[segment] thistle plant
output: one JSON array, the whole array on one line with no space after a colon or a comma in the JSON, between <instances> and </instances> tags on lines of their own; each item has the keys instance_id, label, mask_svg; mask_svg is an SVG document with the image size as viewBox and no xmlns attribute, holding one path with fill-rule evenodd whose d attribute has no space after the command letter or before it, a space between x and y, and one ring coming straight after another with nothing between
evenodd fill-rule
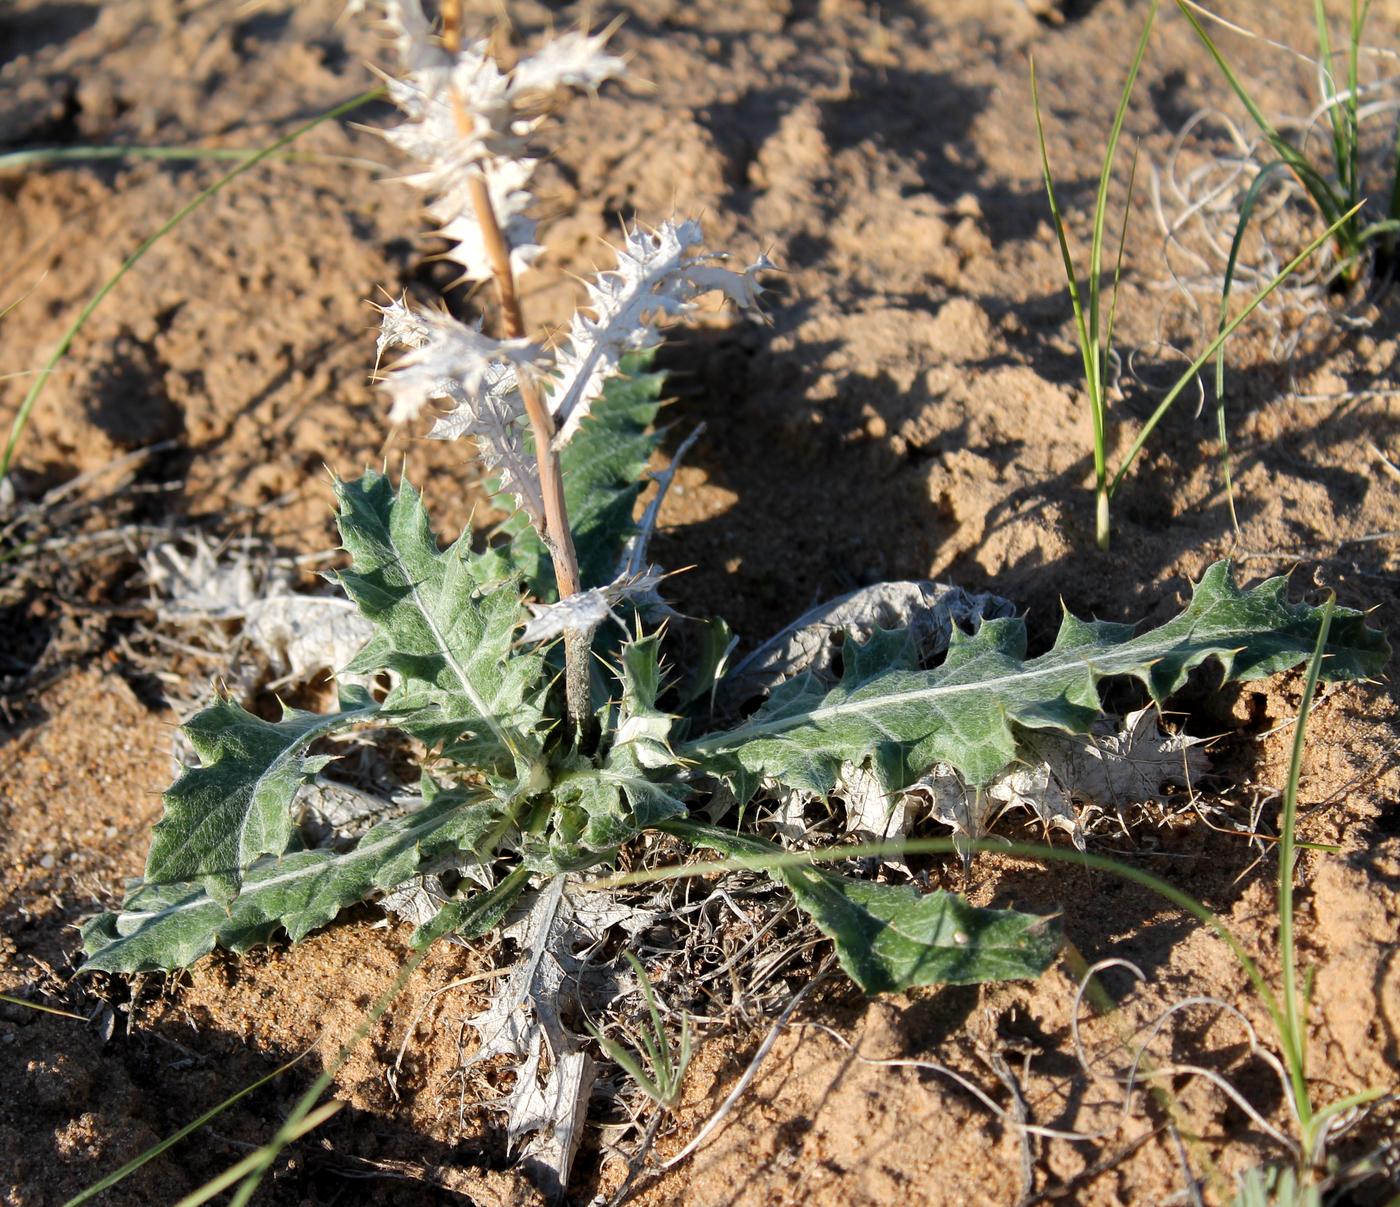
<instances>
[{"instance_id":1,"label":"thistle plant","mask_svg":"<svg viewBox=\"0 0 1400 1207\"><path fill-rule=\"evenodd\" d=\"M408 119L388 137L419 162L413 174L465 274L495 282L504 328L498 337L440 312L394 301L383 308L379 354L396 354L384 384L398 422L434 411L433 436L472 438L509 517L483 548L469 531L441 549L417 490L375 472L335 485L346 566L333 577L361 614L370 635L340 673L340 710L326 715L291 710L270 721L220 698L185 726L200 765L187 768L166 794L143 877L129 886L121 908L85 926L89 970L180 968L218 946L238 951L283 932L295 941L352 905L434 877L447 891L413 933L418 946L449 932L476 936L503 924L517 903L534 898L524 921L510 921L526 950L564 941L557 965L535 957L513 977L487 1052L520 1051L519 1003L554 1001L562 986L539 979L567 958L575 891L630 843L661 832L742 862L764 861L780 848L746 828L750 803L781 792L814 802L850 794L857 780L883 801L914 800L932 775L976 799L1049 733L1089 735L1101 718L1100 681L1131 677L1161 706L1202 662L1217 662L1226 680L1254 680L1305 662L1319 639L1321 613L1287 600L1283 578L1240 590L1225 562L1208 569L1183 612L1152 631L1065 616L1052 649L1029 658L1023 618L935 606L916 588L903 619L850 629L836 661L825 638L793 656L755 693L728 663L728 629L678 618L661 599L662 573L647 557L661 499L633 518L652 452L661 376L646 369L664 321L684 316L700 294L718 290L744 310L757 306L762 258L740 271L704 248L694 220L633 227L557 346L530 337L523 323L514 272L535 253L530 215L531 138L554 91L595 88L624 69L600 35L568 32L505 71L480 41L464 45L451 10L440 40L412 0L384 6L405 70L387 86ZM774 865L769 873L831 939L845 971L872 994L927 983L1037 977L1053 960L1060 940L1051 918L972 906L960 897L811 866ZM340 846L309 846L299 827L310 782L336 773L337 738L386 740L413 771L394 798L412 802ZM1326 642L1325 674L1338 680L1375 674L1389 650L1360 613L1337 609Z\"/></svg>"}]
</instances>

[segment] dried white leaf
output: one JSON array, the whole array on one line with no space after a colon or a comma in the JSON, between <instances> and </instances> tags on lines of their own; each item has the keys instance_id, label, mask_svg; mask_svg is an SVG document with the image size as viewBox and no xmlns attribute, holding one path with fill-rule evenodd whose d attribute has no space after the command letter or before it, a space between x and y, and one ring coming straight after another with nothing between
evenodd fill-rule
<instances>
[{"instance_id":1,"label":"dried white leaf","mask_svg":"<svg viewBox=\"0 0 1400 1207\"><path fill-rule=\"evenodd\" d=\"M616 618L614 609L628 599L643 600L654 595L656 587L664 576L653 568L639 574L623 576L602 587L580 592L550 605L528 604L532 615L520 638L521 643L535 643L549 641L567 633L576 633L588 637L609 618Z\"/></svg>"},{"instance_id":2,"label":"dried white leaf","mask_svg":"<svg viewBox=\"0 0 1400 1207\"><path fill-rule=\"evenodd\" d=\"M153 603L161 619L179 622L240 619L265 590L285 589L291 577L284 569L265 559L256 560L237 551L220 551L201 533L196 533L180 543L171 542L152 547L143 558L144 577L151 590Z\"/></svg>"},{"instance_id":3,"label":"dried white leaf","mask_svg":"<svg viewBox=\"0 0 1400 1207\"><path fill-rule=\"evenodd\" d=\"M847 833L878 842L894 841L907 837L912 820L912 805L905 794L887 792L882 786L877 775L869 768L848 763L842 766L835 790L845 804Z\"/></svg>"},{"instance_id":4,"label":"dried white leaf","mask_svg":"<svg viewBox=\"0 0 1400 1207\"><path fill-rule=\"evenodd\" d=\"M1005 809L1018 806L1034 813L1045 826L1064 829L1081 850L1086 845L1075 804L1115 809L1120 815L1128 804L1157 800L1165 784L1186 782L1209 767L1200 739L1181 734L1163 734L1155 708L1133 711L1119 722L1101 717L1091 735L1071 735L1048 731L1028 732L1022 740L1022 763L1009 769L978 793L968 788L957 771L939 763L909 790L929 803L933 818L953 828L955 842L967 856L963 840L982 838Z\"/></svg>"},{"instance_id":5,"label":"dried white leaf","mask_svg":"<svg viewBox=\"0 0 1400 1207\"><path fill-rule=\"evenodd\" d=\"M723 256L703 252L703 232L698 221L688 220L678 224L667 220L652 232L637 226L624 231L625 241L613 270L601 272L589 286L585 307L574 315L566 343L556 356L550 406L557 423L556 448L568 443L625 354L656 346L660 339L658 322L685 314L699 294L719 289L742 308L755 308L761 288L755 278L771 264L762 256L741 273L722 267Z\"/></svg>"},{"instance_id":6,"label":"dried white leaf","mask_svg":"<svg viewBox=\"0 0 1400 1207\"><path fill-rule=\"evenodd\" d=\"M492 211L509 247L512 272L518 274L534 262L543 249L534 242L537 223L524 212L533 200L526 187L537 162L532 159L510 160L492 159L483 164L481 169L492 204ZM444 257L463 267L463 280L480 281L492 279L493 269L478 217L469 197L445 221L438 233L452 244Z\"/></svg>"},{"instance_id":7,"label":"dried white leaf","mask_svg":"<svg viewBox=\"0 0 1400 1207\"><path fill-rule=\"evenodd\" d=\"M350 0L346 8L347 13L356 14L368 10L374 11L380 20L380 24L393 40L401 66L407 72L445 70L450 67L451 58L441 46L418 0Z\"/></svg>"},{"instance_id":8,"label":"dried white leaf","mask_svg":"<svg viewBox=\"0 0 1400 1207\"><path fill-rule=\"evenodd\" d=\"M853 591L808 611L740 661L719 686L723 703L732 708L773 689L784 680L807 669L824 676L831 676L836 650L834 640L849 632L862 642L879 629L910 628L924 662L946 650L953 624L973 629L986 619L1013 616L1016 608L1010 601L989 593L970 593L957 586L925 580L881 583Z\"/></svg>"},{"instance_id":9,"label":"dried white leaf","mask_svg":"<svg viewBox=\"0 0 1400 1207\"><path fill-rule=\"evenodd\" d=\"M594 92L604 81L625 75L626 63L622 58L605 53L604 49L610 31L590 35L578 29L552 39L533 55L522 60L511 73L510 86L512 98L521 98L533 93L549 93L566 86Z\"/></svg>"},{"instance_id":10,"label":"dried white leaf","mask_svg":"<svg viewBox=\"0 0 1400 1207\"><path fill-rule=\"evenodd\" d=\"M909 789L909 794L926 801L932 819L952 828L954 846L965 861L970 857L969 841L981 838L992 823L990 813L995 804L988 793L978 793L969 789L957 771L949 765L940 763L932 768Z\"/></svg>"},{"instance_id":11,"label":"dried white leaf","mask_svg":"<svg viewBox=\"0 0 1400 1207\"><path fill-rule=\"evenodd\" d=\"M257 600L248 605L244 614L244 635L284 676L303 681L323 671L340 671L374 634L374 627L347 598L286 594Z\"/></svg>"},{"instance_id":12,"label":"dried white leaf","mask_svg":"<svg viewBox=\"0 0 1400 1207\"><path fill-rule=\"evenodd\" d=\"M389 342L409 349L391 368L383 385L393 398L390 419L397 423L414 417L431 402L444 404L429 435L437 439L474 438L486 468L499 474L502 489L513 494L533 521L542 522L544 511L536 461L525 445L523 430L526 422L518 385L522 375L537 373L542 352L528 340L496 340L440 312L414 312L397 302L382 308L381 348Z\"/></svg>"},{"instance_id":13,"label":"dried white leaf","mask_svg":"<svg viewBox=\"0 0 1400 1207\"><path fill-rule=\"evenodd\" d=\"M416 927L426 925L437 915L448 896L439 877L433 873L415 876L385 893L379 900L379 905L387 912Z\"/></svg>"},{"instance_id":14,"label":"dried white leaf","mask_svg":"<svg viewBox=\"0 0 1400 1207\"><path fill-rule=\"evenodd\" d=\"M813 798L809 793L780 784L765 784L764 793L772 808L763 818L764 823L780 836L792 843L799 843L807 839L812 828L806 821L806 811Z\"/></svg>"},{"instance_id":15,"label":"dried white leaf","mask_svg":"<svg viewBox=\"0 0 1400 1207\"><path fill-rule=\"evenodd\" d=\"M312 845L323 846L338 841L357 839L378 822L421 808L423 798L415 793L385 796L321 775L299 786L292 810L301 812L303 832Z\"/></svg>"},{"instance_id":16,"label":"dried white leaf","mask_svg":"<svg viewBox=\"0 0 1400 1207\"><path fill-rule=\"evenodd\" d=\"M1065 829L1078 849L1084 849L1085 839L1074 808L1071 794L1063 788L1049 762L1011 768L985 790L989 801L996 805L996 815L1011 807L1019 807L1036 814L1047 828ZM994 817L987 824L992 824Z\"/></svg>"},{"instance_id":17,"label":"dried white leaf","mask_svg":"<svg viewBox=\"0 0 1400 1207\"><path fill-rule=\"evenodd\" d=\"M1118 727L1101 722L1089 738L1078 738L1049 732L1032 734L1027 745L1031 756L1045 760L1067 796L1120 811L1129 804L1156 799L1167 782L1188 783L1210 766L1200 739L1183 734L1164 734L1160 727L1160 714L1151 707L1129 713Z\"/></svg>"},{"instance_id":18,"label":"dried white leaf","mask_svg":"<svg viewBox=\"0 0 1400 1207\"><path fill-rule=\"evenodd\" d=\"M430 336L428 325L418 313L408 306L406 296L391 301L386 306L375 305L381 316L381 323L376 345L376 354L381 360L386 352L396 348L419 348L428 343Z\"/></svg>"},{"instance_id":19,"label":"dried white leaf","mask_svg":"<svg viewBox=\"0 0 1400 1207\"><path fill-rule=\"evenodd\" d=\"M504 935L516 941L523 957L483 1013L469 1020L481 1040L469 1063L506 1055L517 1062L515 1084L501 1108L508 1114L507 1131L512 1145L529 1136L521 1154L548 1193L558 1196L566 1185L586 1114L587 1090L591 1084L592 1064L564 1023L561 1015L579 1003L586 957L578 953L600 945L613 925L636 932L651 924L655 911L634 911L603 895L579 890L573 876L555 876L504 929ZM602 999L587 1001L591 1012L599 1011L617 993L617 983L604 968L591 969L603 991ZM547 1054L548 1068L541 1078Z\"/></svg>"}]
</instances>

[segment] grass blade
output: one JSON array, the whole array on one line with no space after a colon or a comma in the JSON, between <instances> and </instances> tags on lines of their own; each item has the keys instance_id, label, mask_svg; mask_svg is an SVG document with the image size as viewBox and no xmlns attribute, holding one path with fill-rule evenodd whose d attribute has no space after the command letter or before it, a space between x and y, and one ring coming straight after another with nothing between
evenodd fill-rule
<instances>
[{"instance_id":1,"label":"grass blade","mask_svg":"<svg viewBox=\"0 0 1400 1207\"><path fill-rule=\"evenodd\" d=\"M1254 209L1264 187L1275 172L1287 169L1288 165L1282 160L1277 160L1262 169L1251 184L1241 204L1239 216L1226 264L1219 311L1218 332L1223 331L1228 321L1228 304L1243 238ZM1215 409L1222 470L1232 525L1237 537L1240 532L1234 499L1224 391L1225 373L1224 342L1217 348L1215 380Z\"/></svg>"},{"instance_id":2,"label":"grass blade","mask_svg":"<svg viewBox=\"0 0 1400 1207\"><path fill-rule=\"evenodd\" d=\"M1348 117L1339 99L1332 64L1333 51L1331 45L1324 0L1314 0L1314 20L1317 31L1319 84L1329 121L1334 160L1339 179L1347 196L1351 196L1349 169L1354 173L1355 166L1354 143L1348 156Z\"/></svg>"},{"instance_id":3,"label":"grass blade","mask_svg":"<svg viewBox=\"0 0 1400 1207\"><path fill-rule=\"evenodd\" d=\"M1342 199L1338 198L1329 183L1294 145L1270 122L1199 20L1186 0L1177 0L1178 7L1191 25L1253 121L1281 159L1285 161L1309 194L1330 226L1335 224L1340 249L1347 258L1355 254L1353 235L1339 221L1346 209Z\"/></svg>"},{"instance_id":4,"label":"grass blade","mask_svg":"<svg viewBox=\"0 0 1400 1207\"><path fill-rule=\"evenodd\" d=\"M1110 308L1103 341L1105 364L1112 350L1114 329L1116 321L1122 265L1130 216L1132 211L1132 197L1139 157L1140 144L1135 148L1130 170L1127 199L1120 230L1110 298ZM1107 383L1105 378L1105 396L1107 392Z\"/></svg>"},{"instance_id":5,"label":"grass blade","mask_svg":"<svg viewBox=\"0 0 1400 1207\"><path fill-rule=\"evenodd\" d=\"M307 1050L229 1097L173 1134L145 1151L118 1169L82 1191L65 1203L63 1207L77 1207L109 1189L192 1133L200 1129L237 1102L291 1069L313 1049Z\"/></svg>"},{"instance_id":6,"label":"grass blade","mask_svg":"<svg viewBox=\"0 0 1400 1207\"><path fill-rule=\"evenodd\" d=\"M1175 401L1204 365L1208 363L1233 332L1291 275L1321 246L1336 235L1344 223L1354 216L1355 211L1348 211L1342 215L1321 234L1312 241L1263 288L1257 292L1240 314L1223 327L1218 334L1178 380L1143 426L1109 485L1110 494L1115 493L1152 432Z\"/></svg>"},{"instance_id":7,"label":"grass blade","mask_svg":"<svg viewBox=\"0 0 1400 1207\"><path fill-rule=\"evenodd\" d=\"M1094 402L1095 380L1094 364L1089 354L1090 344L1083 305L1062 212L1058 204L1048 153L1038 92L1038 85L1034 57L1030 61L1030 78L1033 106L1041 158L1042 173L1066 278L1067 287L1076 324L1079 343L1092 403ZM1095 432L1097 445L1103 444L1099 413L1095 403Z\"/></svg>"},{"instance_id":8,"label":"grass blade","mask_svg":"<svg viewBox=\"0 0 1400 1207\"><path fill-rule=\"evenodd\" d=\"M1033 54L1030 63L1030 79L1033 107L1041 159L1042 173L1065 274L1083 366L1092 422L1096 504L1096 539L1101 548L1107 548L1109 537L1106 454L1106 414L1098 366L1097 343L1091 339L1064 221L1056 196L1045 136Z\"/></svg>"},{"instance_id":9,"label":"grass blade","mask_svg":"<svg viewBox=\"0 0 1400 1207\"><path fill-rule=\"evenodd\" d=\"M344 1107L346 1103L332 1099L293 1124L289 1121L270 1144L257 1150L224 1172L178 1201L175 1207L198 1207L247 1176L251 1180L243 1185L257 1187L250 1176L257 1171L271 1148L273 1157L283 1146L315 1129ZM231 1203L246 1203L248 1197L242 1187ZM276 1143L277 1138L282 1138L282 1143Z\"/></svg>"},{"instance_id":10,"label":"grass blade","mask_svg":"<svg viewBox=\"0 0 1400 1207\"><path fill-rule=\"evenodd\" d=\"M1305 1138L1305 1148L1310 1152L1312 1145L1312 1109L1307 1084L1307 1024L1299 1003L1294 926L1294 873L1298 855L1296 847L1297 801L1307 726L1321 673L1326 642L1335 606L1335 595L1330 593L1321 610L1318 643L1309 664L1296 723L1288 776L1284 794L1279 846L1278 931L1282 971L1283 1016L1280 1032L1300 1125Z\"/></svg>"},{"instance_id":11,"label":"grass blade","mask_svg":"<svg viewBox=\"0 0 1400 1207\"><path fill-rule=\"evenodd\" d=\"M1103 241L1110 176L1127 110L1146 50L1158 8L1158 0L1152 0L1116 109L1101 167L1096 197L1093 229L1090 252L1088 317L1090 339L1100 377L1100 390L1102 395L1103 360L1108 350L1100 345L1099 321ZM1131 192L1128 199L1128 208L1131 209Z\"/></svg>"},{"instance_id":12,"label":"grass blade","mask_svg":"<svg viewBox=\"0 0 1400 1207\"><path fill-rule=\"evenodd\" d=\"M13 422L8 440L0 459L0 481L8 475L15 451L28 423L31 413L49 378L93 313L112 290L158 241L234 180L315 128L382 97L384 89L377 87L338 105L303 124L261 150L248 155L235 167L181 208L135 250L89 300L65 332L51 356L41 369L22 402Z\"/></svg>"},{"instance_id":13,"label":"grass blade","mask_svg":"<svg viewBox=\"0 0 1400 1207\"><path fill-rule=\"evenodd\" d=\"M0 154L0 173L47 163L84 162L107 160L150 160L179 162L196 161L240 161L259 154L259 150L215 147L143 146L97 146L34 148ZM288 161L305 162L344 158L308 152L281 151L265 157Z\"/></svg>"}]
</instances>

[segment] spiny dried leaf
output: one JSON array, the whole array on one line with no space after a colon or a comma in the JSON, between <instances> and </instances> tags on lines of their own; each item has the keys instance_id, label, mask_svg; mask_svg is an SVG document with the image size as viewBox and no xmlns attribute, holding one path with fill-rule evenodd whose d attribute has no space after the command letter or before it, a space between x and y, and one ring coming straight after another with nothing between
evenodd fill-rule
<instances>
[{"instance_id":1,"label":"spiny dried leaf","mask_svg":"<svg viewBox=\"0 0 1400 1207\"><path fill-rule=\"evenodd\" d=\"M492 192L493 208L512 245L512 254L523 254L533 239L533 225L522 213L532 200L526 189L535 161L526 157L529 137L539 124L549 95L567 87L594 92L602 83L625 73L625 61L604 51L609 31L591 35L579 30L552 38L534 55L523 57L511 71L502 71L491 56L486 40L471 41L452 54L437 42L417 0L390 0L380 6L383 24L396 43L403 75L385 80L390 98L406 117L402 125L383 132L385 138L420 165L406 180L429 195L429 211L444 227L443 233L457 242L453 254L474 280L491 275L476 237L468 229L480 223L472 207L471 179L484 175Z\"/></svg>"},{"instance_id":2,"label":"spiny dried leaf","mask_svg":"<svg viewBox=\"0 0 1400 1207\"><path fill-rule=\"evenodd\" d=\"M567 633L575 633L591 642L592 635L608 618L617 619L615 609L628 600L638 601L651 598L665 575L653 569L633 575L624 575L601 587L592 588L551 604L530 605L531 617L519 639L524 643L547 643Z\"/></svg>"},{"instance_id":3,"label":"spiny dried leaf","mask_svg":"<svg viewBox=\"0 0 1400 1207\"><path fill-rule=\"evenodd\" d=\"M470 1063L505 1055L517 1063L514 1087L499 1108L508 1113L507 1132L513 1144L529 1137L521 1155L547 1193L558 1194L566 1184L581 1135L593 1062L578 1046L578 1039L563 1023L563 1013L579 1003L585 962L579 951L600 945L613 925L644 927L654 914L641 918L633 908L603 899L600 894L583 892L566 876L558 875L541 888L521 918L505 928L505 935L515 940L523 957L484 1013L468 1020L481 1039ZM616 994L616 980L603 968L593 968L593 981L600 995L588 1004L595 1012ZM548 1072L541 1081L542 1059L546 1046L550 1057Z\"/></svg>"},{"instance_id":4,"label":"spiny dried leaf","mask_svg":"<svg viewBox=\"0 0 1400 1207\"><path fill-rule=\"evenodd\" d=\"M652 232L636 226L628 230L614 270L601 272L589 286L585 308L574 315L566 345L557 353L550 402L557 426L556 448L567 445L602 394L606 380L618 372L624 355L655 347L660 342L659 321L687 313L695 296L718 289L742 309L756 309L761 290L756 275L772 265L762 257L740 273L721 266L725 257L703 251L703 232L698 222L689 220L677 224L668 220Z\"/></svg>"},{"instance_id":5,"label":"spiny dried leaf","mask_svg":"<svg viewBox=\"0 0 1400 1207\"><path fill-rule=\"evenodd\" d=\"M953 828L955 841L965 842L982 838L1006 809L1019 806L1035 814L1047 826L1065 830L1080 849L1085 839L1074 807L1076 803L1121 811L1129 804L1155 800L1167 783L1188 783L1209 765L1198 738L1177 734L1163 734L1155 707L1133 711L1119 723L1102 718L1088 735L1041 731L1024 733L1020 761L977 792L948 764L937 764L908 790L927 801L934 819Z\"/></svg>"}]
</instances>

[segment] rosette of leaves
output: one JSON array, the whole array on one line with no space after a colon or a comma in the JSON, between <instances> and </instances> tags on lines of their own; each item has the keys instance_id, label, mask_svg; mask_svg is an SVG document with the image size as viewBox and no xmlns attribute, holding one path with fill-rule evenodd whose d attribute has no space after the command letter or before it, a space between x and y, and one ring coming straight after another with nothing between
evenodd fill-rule
<instances>
[{"instance_id":1,"label":"rosette of leaves","mask_svg":"<svg viewBox=\"0 0 1400 1207\"><path fill-rule=\"evenodd\" d=\"M485 43L435 37L416 0L381 5L404 66L388 90L407 118L389 137L419 165L413 176L469 278L494 277L506 319L501 339L440 313L395 303L384 308L379 352L402 351L385 382L397 421L434 411L433 436L470 438L513 518L488 549L474 547L469 533L442 549L415 490L374 473L336 486L341 538L350 562L337 581L374 633L343 670L348 684L380 683L377 692L345 686L339 712L260 718L221 698L185 727L199 759L168 791L142 878L129 885L121 908L86 925L87 968L114 971L182 967L219 945L237 951L282 932L294 941L350 906L418 879L471 864L477 875L415 933L415 942L493 929L527 888L611 864L627 844L660 829L744 863L776 850L740 828L694 821L695 807L749 801L761 787L831 794L844 767L862 770L887 794L912 789L934 766L950 770L976 792L1011 766L1039 732L1089 733L1100 714L1099 684L1105 677L1136 677L1159 706L1202 661L1217 660L1227 678L1254 679L1306 661L1320 631L1317 611L1287 602L1283 579L1239 591L1224 563L1208 570L1182 614L1150 633L1067 616L1052 650L1028 660L1024 622L1002 618L951 634L946 658L924 666L926 622L846 641L838 680L809 668L778 683L755 713L717 726L695 702L726 697L719 673L726 637L685 644L657 592L662 576L645 558L656 502L635 528L632 518L651 452L660 382L639 360L702 294L719 292L743 310L756 307L763 258L738 272L705 246L693 220L627 230L614 268L597 275L562 341L552 348L526 337L512 274L533 256L528 147L546 98L563 88L591 89L623 70L601 35L567 34L503 70ZM867 992L1038 975L1054 957L1058 937L1048 918L973 907L955 895L854 879L835 871L786 864L770 872L833 941L844 968ZM331 738L366 726L399 735L400 753L417 757L420 809L376 823L348 848L303 848L297 823L304 784L329 770ZM1388 650L1359 614L1336 612L1325 666L1334 679L1374 674Z\"/></svg>"},{"instance_id":2,"label":"rosette of leaves","mask_svg":"<svg viewBox=\"0 0 1400 1207\"><path fill-rule=\"evenodd\" d=\"M467 536L441 549L416 491L373 474L337 485L340 532L351 562L338 581L376 633L345 670L390 684L377 698L347 689L339 712L323 716L291 711L270 722L219 699L186 727L203 765L187 770L167 793L143 878L131 885L120 910L92 920L84 930L89 969L125 971L185 966L218 945L237 951L284 932L292 940L413 877L479 859L494 871L493 887L470 883L414 936L420 944L448 932L480 934L496 925L523 890L564 873L611 866L623 846L660 829L727 856L762 857L776 848L731 824L700 823L691 814L720 790L742 803L765 785L831 794L843 766L866 767L891 794L908 788L937 763L952 767L974 788L998 777L1041 732L1087 733L1100 715L1100 685L1105 678L1134 677L1159 705L1208 659L1230 680L1258 679L1306 660L1318 634L1318 610L1288 601L1283 578L1240 590L1224 562L1208 569L1181 614L1151 631L1066 616L1050 650L1029 658L1021 619L988 619L970 634L956 629L938 665L920 665L920 643L901 629L847 641L838 678L808 670L784 681L753 714L716 729L686 711L664 668L670 633L627 605L628 636L594 645L606 669L593 683L602 739L591 752L564 736L562 692L546 646L521 640L527 589L543 564L530 527L518 528L492 550L474 550ZM811 866L784 866L770 872L833 941L844 968L868 992L884 992L922 983L1034 977L1051 962L1059 941L1050 920L1011 911L973 908L956 895L872 882ZM349 850L299 849L296 822L300 786L327 766L326 736L368 725L405 734L422 754L420 810L376 824ZM604 444L646 448L658 381L646 375L613 384L565 455L565 465ZM1324 664L1333 679L1372 675L1388 656L1386 644L1359 613L1337 610ZM595 507L587 549L623 558L632 529L630 507ZM596 499L635 498L642 459L627 459L633 481L595 474Z\"/></svg>"}]
</instances>

